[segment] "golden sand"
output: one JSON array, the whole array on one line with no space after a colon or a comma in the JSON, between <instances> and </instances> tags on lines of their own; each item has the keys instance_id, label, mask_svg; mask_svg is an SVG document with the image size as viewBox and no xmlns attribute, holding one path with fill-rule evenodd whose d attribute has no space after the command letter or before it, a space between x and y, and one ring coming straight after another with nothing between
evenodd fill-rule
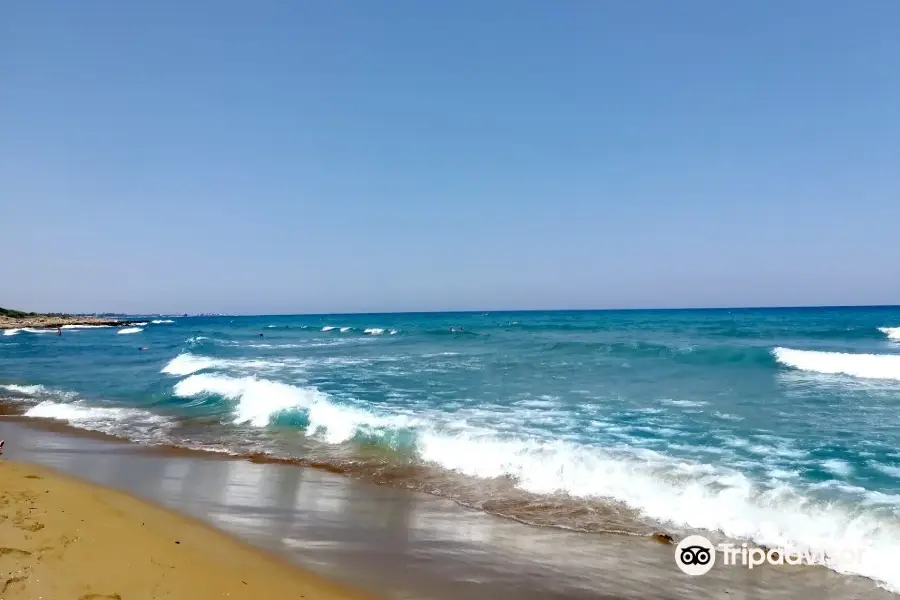
<instances>
[{"instance_id":1,"label":"golden sand","mask_svg":"<svg viewBox=\"0 0 900 600\"><path fill-rule=\"evenodd\" d=\"M132 498L125 494L72 479L44 468L0 459L0 600L147 600L151 599L196 600L227 598L234 600L276 600L282 598L314 600L360 600L371 597L305 572L201 523Z\"/></svg>"}]
</instances>

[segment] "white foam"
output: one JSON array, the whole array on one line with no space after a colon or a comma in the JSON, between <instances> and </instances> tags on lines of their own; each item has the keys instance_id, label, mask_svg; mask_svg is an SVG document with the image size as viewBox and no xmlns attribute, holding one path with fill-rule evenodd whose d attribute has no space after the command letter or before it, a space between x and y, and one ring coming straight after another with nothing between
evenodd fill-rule
<instances>
[{"instance_id":1,"label":"white foam","mask_svg":"<svg viewBox=\"0 0 900 600\"><path fill-rule=\"evenodd\" d=\"M46 388L40 385L25 385L7 384L5 385L0 385L0 388L6 389L6 390L24 395L33 396L46 392Z\"/></svg>"},{"instance_id":2,"label":"white foam","mask_svg":"<svg viewBox=\"0 0 900 600\"><path fill-rule=\"evenodd\" d=\"M126 328L121 329L116 333L121 334L134 334L139 333L143 331L143 329L139 327L128 327Z\"/></svg>"},{"instance_id":3,"label":"white foam","mask_svg":"<svg viewBox=\"0 0 900 600\"><path fill-rule=\"evenodd\" d=\"M151 324L170 324L174 323L174 321L170 319L157 319L151 321Z\"/></svg>"},{"instance_id":4,"label":"white foam","mask_svg":"<svg viewBox=\"0 0 900 600\"><path fill-rule=\"evenodd\" d=\"M822 462L823 468L834 474L845 477L850 475L853 470L850 464L843 460L835 459L830 459Z\"/></svg>"},{"instance_id":5,"label":"white foam","mask_svg":"<svg viewBox=\"0 0 900 600\"><path fill-rule=\"evenodd\" d=\"M743 417L729 413L723 413L718 411L714 413L715 417L725 420L732 421L742 421Z\"/></svg>"},{"instance_id":6,"label":"white foam","mask_svg":"<svg viewBox=\"0 0 900 600\"><path fill-rule=\"evenodd\" d=\"M7 384L0 385L0 389L4 389L17 395L32 398L40 397L45 398L51 397L60 400L74 400L77 396L76 392L51 389L41 385L28 385Z\"/></svg>"},{"instance_id":7,"label":"white foam","mask_svg":"<svg viewBox=\"0 0 900 600\"><path fill-rule=\"evenodd\" d=\"M254 344L244 344L242 345L251 348L305 348L310 346L299 344L270 344L266 343L258 344Z\"/></svg>"},{"instance_id":8,"label":"white foam","mask_svg":"<svg viewBox=\"0 0 900 600\"><path fill-rule=\"evenodd\" d=\"M315 436L331 444L336 444L351 440L359 433L371 432L388 429L397 429L410 426L414 422L403 416L379 416L360 408L333 404L329 401L320 400L310 406L308 412L308 420L307 435Z\"/></svg>"},{"instance_id":9,"label":"white foam","mask_svg":"<svg viewBox=\"0 0 900 600\"><path fill-rule=\"evenodd\" d=\"M445 432L423 432L418 439L418 450L422 459L463 474L483 478L512 477L522 489L539 494L565 493L575 497L606 498L626 503L649 518L683 527L718 531L731 538L755 540L758 544L825 551L827 566L839 572L859 574L879 581L894 591L900 591L900 575L895 566L900 547L900 519L884 513L884 507L815 500L787 481L776 481L765 487L739 472L709 465L688 464L648 450L614 453L598 447L578 445L562 441L545 442L497 437L493 432L470 430L451 435ZM840 555L843 548L862 549L861 561L849 561Z\"/></svg>"},{"instance_id":10,"label":"white foam","mask_svg":"<svg viewBox=\"0 0 900 600\"><path fill-rule=\"evenodd\" d=\"M382 328L366 328L364 331L365 334L374 335L379 335L383 334L385 330Z\"/></svg>"},{"instance_id":11,"label":"white foam","mask_svg":"<svg viewBox=\"0 0 900 600\"><path fill-rule=\"evenodd\" d=\"M663 401L666 404L679 407L701 407L707 404L703 401L681 400L668 399Z\"/></svg>"},{"instance_id":12,"label":"white foam","mask_svg":"<svg viewBox=\"0 0 900 600\"><path fill-rule=\"evenodd\" d=\"M142 441L153 441L159 439L158 435L173 425L172 421L162 416L138 409L88 406L82 402L61 403L50 401L43 401L26 411L25 416L35 418L43 418L64 421L79 428L96 431Z\"/></svg>"},{"instance_id":13,"label":"white foam","mask_svg":"<svg viewBox=\"0 0 900 600\"><path fill-rule=\"evenodd\" d=\"M828 374L842 374L860 378L900 380L900 354L860 354L801 350L779 347L772 350L774 356L779 363L800 370Z\"/></svg>"},{"instance_id":14,"label":"white foam","mask_svg":"<svg viewBox=\"0 0 900 600\"><path fill-rule=\"evenodd\" d=\"M184 353L178 355L167 364L161 371L162 373L181 376L185 375L189 375L201 370L212 368L216 365L216 360L207 357L194 355L189 353Z\"/></svg>"},{"instance_id":15,"label":"white foam","mask_svg":"<svg viewBox=\"0 0 900 600\"><path fill-rule=\"evenodd\" d=\"M395 329L391 329L389 332L389 335L396 335L398 332L399 331Z\"/></svg>"},{"instance_id":16,"label":"white foam","mask_svg":"<svg viewBox=\"0 0 900 600\"><path fill-rule=\"evenodd\" d=\"M85 324L83 325L72 324L68 325L62 325L61 329L79 330L80 329L88 329L109 328L113 326L109 325L99 325Z\"/></svg>"},{"instance_id":17,"label":"white foam","mask_svg":"<svg viewBox=\"0 0 900 600\"><path fill-rule=\"evenodd\" d=\"M232 369L242 371L271 371L278 370L286 366L301 367L307 365L309 361L305 359L284 358L279 360L242 359L218 359L190 353L182 353L175 357L161 369L162 373L179 376L190 375L199 371L213 369Z\"/></svg>"},{"instance_id":18,"label":"white foam","mask_svg":"<svg viewBox=\"0 0 900 600\"><path fill-rule=\"evenodd\" d=\"M340 330L340 332L345 333L351 330L353 328L351 327L341 327Z\"/></svg>"},{"instance_id":19,"label":"white foam","mask_svg":"<svg viewBox=\"0 0 900 600\"><path fill-rule=\"evenodd\" d=\"M886 335L889 339L896 340L900 340L900 327L880 327L879 330Z\"/></svg>"},{"instance_id":20,"label":"white foam","mask_svg":"<svg viewBox=\"0 0 900 600\"><path fill-rule=\"evenodd\" d=\"M871 465L875 468L883 473L892 477L900 479L900 466L888 465L881 463L876 462L872 462Z\"/></svg>"},{"instance_id":21,"label":"white foam","mask_svg":"<svg viewBox=\"0 0 900 600\"><path fill-rule=\"evenodd\" d=\"M136 322L131 324L134 326L137 327L143 327L148 325L150 323L146 322Z\"/></svg>"},{"instance_id":22,"label":"white foam","mask_svg":"<svg viewBox=\"0 0 900 600\"><path fill-rule=\"evenodd\" d=\"M11 336L16 335L22 330L20 329L5 329L3 335L6 336Z\"/></svg>"},{"instance_id":23,"label":"white foam","mask_svg":"<svg viewBox=\"0 0 900 600\"><path fill-rule=\"evenodd\" d=\"M336 329L336 326L325 326L321 328L321 331L324 332L330 331Z\"/></svg>"}]
</instances>

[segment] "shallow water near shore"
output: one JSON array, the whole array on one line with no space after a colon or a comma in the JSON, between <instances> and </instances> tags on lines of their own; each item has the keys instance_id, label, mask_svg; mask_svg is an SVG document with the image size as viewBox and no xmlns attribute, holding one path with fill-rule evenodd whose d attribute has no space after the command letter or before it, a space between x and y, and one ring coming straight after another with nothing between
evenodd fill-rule
<instances>
[{"instance_id":1,"label":"shallow water near shore","mask_svg":"<svg viewBox=\"0 0 900 600\"><path fill-rule=\"evenodd\" d=\"M694 530L761 544L824 550L832 570L868 576L893 590L900 590L894 563L900 549L900 418L895 410L900 391L900 308L654 311L147 319L142 327L69 329L61 336L24 330L0 337L0 394L5 410L119 436L143 444L164 444L316 467L376 483L425 492L516 521L592 534L610 532L642 537L662 530L678 537ZM861 548L866 559L853 565L839 559L841 549Z\"/></svg>"},{"instance_id":2,"label":"shallow water near shore","mask_svg":"<svg viewBox=\"0 0 900 600\"><path fill-rule=\"evenodd\" d=\"M803 597L887 600L895 596L874 586L870 580L841 576L820 567L756 568L718 567L700 578L682 574L675 566L672 546L637 537L608 534L585 534L524 525L464 507L435 496L371 484L317 470L288 465L262 464L221 456L150 448L44 428L0 417L0 437L7 439L6 459L35 462L102 485L120 489L160 505L203 520L257 546L281 554L299 566L395 600L492 600L499 597L527 600L762 598L791 599Z\"/></svg>"}]
</instances>

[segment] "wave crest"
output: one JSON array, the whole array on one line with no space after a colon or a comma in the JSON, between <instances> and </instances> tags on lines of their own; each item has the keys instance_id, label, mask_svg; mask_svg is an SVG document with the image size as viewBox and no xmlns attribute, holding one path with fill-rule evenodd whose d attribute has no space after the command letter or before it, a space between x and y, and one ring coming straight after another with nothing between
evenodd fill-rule
<instances>
[{"instance_id":1,"label":"wave crest","mask_svg":"<svg viewBox=\"0 0 900 600\"><path fill-rule=\"evenodd\" d=\"M212 395L217 395L223 398L237 401L233 421L237 424L250 424L257 427L266 427L277 414L292 409L307 407L327 397L313 387L305 388L254 377L235 377L213 374L194 374L177 383L174 388L175 395L181 397L198 397Z\"/></svg>"},{"instance_id":2,"label":"wave crest","mask_svg":"<svg viewBox=\"0 0 900 600\"><path fill-rule=\"evenodd\" d=\"M900 340L900 327L879 327L879 331L885 334L889 339L896 340Z\"/></svg>"},{"instance_id":3,"label":"wave crest","mask_svg":"<svg viewBox=\"0 0 900 600\"><path fill-rule=\"evenodd\" d=\"M194 355L189 353L184 353L177 356L164 366L161 373L180 376L193 374L198 371L208 369L217 365L217 360L206 357Z\"/></svg>"},{"instance_id":4,"label":"wave crest","mask_svg":"<svg viewBox=\"0 0 900 600\"><path fill-rule=\"evenodd\" d=\"M351 440L359 435L389 428L401 428L411 424L409 420L400 416L379 416L361 408L333 403L328 395L311 386L302 387L255 377L234 377L216 374L194 374L175 384L174 394L180 397L198 397L214 395L237 402L233 410L233 421L237 424L250 424L257 427L265 427L286 413L301 411L305 414L306 435L317 437L328 443L337 444Z\"/></svg>"},{"instance_id":5,"label":"wave crest","mask_svg":"<svg viewBox=\"0 0 900 600\"><path fill-rule=\"evenodd\" d=\"M900 354L864 354L801 350L777 347L772 350L773 355L778 362L784 365L795 369L826 374L841 374L860 378L900 380Z\"/></svg>"}]
</instances>

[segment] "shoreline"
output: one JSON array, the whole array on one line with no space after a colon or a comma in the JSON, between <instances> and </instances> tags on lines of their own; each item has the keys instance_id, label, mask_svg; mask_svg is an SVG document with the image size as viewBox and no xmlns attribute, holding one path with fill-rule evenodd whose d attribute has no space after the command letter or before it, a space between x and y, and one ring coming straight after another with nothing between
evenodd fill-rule
<instances>
[{"instance_id":1,"label":"shoreline","mask_svg":"<svg viewBox=\"0 0 900 600\"><path fill-rule=\"evenodd\" d=\"M0 330L26 329L51 330L66 326L113 327L123 327L137 324L145 321L108 319L96 317L60 316L42 315L34 315L29 317L15 318L0 316Z\"/></svg>"},{"instance_id":2,"label":"shoreline","mask_svg":"<svg viewBox=\"0 0 900 600\"><path fill-rule=\"evenodd\" d=\"M18 461L0 460L0 533L4 575L0 579L0 592L5 600L31 600L60 597L107 599L142 597L228 597L237 599L299 595L314 600L370 600L374 598L300 569L191 518L144 502L125 493L85 482L51 468Z\"/></svg>"},{"instance_id":3,"label":"shoreline","mask_svg":"<svg viewBox=\"0 0 900 600\"><path fill-rule=\"evenodd\" d=\"M254 464L284 466L319 471L374 485L390 487L394 489L423 494L450 501L463 509L476 511L528 527L537 527L588 535L598 534L638 538L674 546L677 533L676 529L667 529L664 524L648 525L641 531L610 527L611 528L586 530L566 527L520 517L514 512L504 512L503 507L479 506L468 503L455 496L442 494L429 488L416 489L396 484L388 479L373 477L363 472L325 462L293 457L282 457L261 452L249 453L240 453L177 445L172 443L156 444L144 444L124 436L75 426L67 422L43 417L30 417L18 412L19 405L4 402L0 397L0 422L5 419L56 433L136 446L147 452L161 452L169 455L176 454L206 460L231 460L244 461ZM631 513L630 509L623 507L617 509Z\"/></svg>"},{"instance_id":4,"label":"shoreline","mask_svg":"<svg viewBox=\"0 0 900 600\"><path fill-rule=\"evenodd\" d=\"M0 437L7 438L6 458L46 466L66 474L193 518L327 579L389 599L450 600L461 597L477 600L512 597L524 600L563 600L721 598L723 593L785 600L810 594L824 598L854 597L860 600L887 600L895 597L864 578L843 576L823 568L757 568L752 571L724 568L695 579L680 573L673 563L673 546L649 539L603 534L583 534L524 525L455 504L448 499L368 483L314 469L290 465L264 464L203 452L145 446L94 432L73 433L68 426L46 428L45 423L8 417L0 419Z\"/></svg>"}]
</instances>

